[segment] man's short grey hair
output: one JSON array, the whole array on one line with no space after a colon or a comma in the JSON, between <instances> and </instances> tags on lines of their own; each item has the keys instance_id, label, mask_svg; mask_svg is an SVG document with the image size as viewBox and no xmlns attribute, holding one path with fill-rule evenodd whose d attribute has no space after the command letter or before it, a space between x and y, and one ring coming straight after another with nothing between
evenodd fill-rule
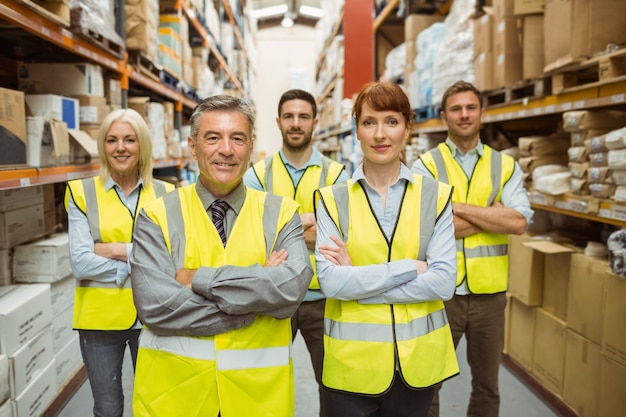
<instances>
[{"instance_id":1,"label":"man's short grey hair","mask_svg":"<svg viewBox=\"0 0 626 417\"><path fill-rule=\"evenodd\" d=\"M227 95L215 95L203 99L194 109L190 118L191 129L190 130L190 135L193 139L195 141L199 132L201 118L205 113L213 111L229 111L238 112L244 115L247 119L249 123L249 136L251 140L253 136L254 127L256 116L254 111L246 100Z\"/></svg>"}]
</instances>

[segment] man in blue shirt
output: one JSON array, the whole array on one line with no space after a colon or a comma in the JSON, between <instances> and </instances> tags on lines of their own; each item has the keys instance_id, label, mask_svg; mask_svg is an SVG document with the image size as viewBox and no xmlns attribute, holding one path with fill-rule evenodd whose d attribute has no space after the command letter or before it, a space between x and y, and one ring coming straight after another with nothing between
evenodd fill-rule
<instances>
[{"instance_id":1,"label":"man in blue shirt","mask_svg":"<svg viewBox=\"0 0 626 417\"><path fill-rule=\"evenodd\" d=\"M299 212L301 217L305 239L315 269L314 257L317 229L313 206L313 193L318 188L347 180L349 176L345 173L343 165L324 156L313 145L313 134L318 122L316 103L312 95L304 90L295 89L285 92L280 98L278 108L277 124L283 139L283 148L276 153L254 164L246 173L244 177L245 186L292 198L300 204ZM294 339L299 329L309 351L317 383L321 387L323 355L323 333L325 300L315 275L303 302L292 319L292 332ZM320 415L323 416L323 400L320 389Z\"/></svg>"}]
</instances>

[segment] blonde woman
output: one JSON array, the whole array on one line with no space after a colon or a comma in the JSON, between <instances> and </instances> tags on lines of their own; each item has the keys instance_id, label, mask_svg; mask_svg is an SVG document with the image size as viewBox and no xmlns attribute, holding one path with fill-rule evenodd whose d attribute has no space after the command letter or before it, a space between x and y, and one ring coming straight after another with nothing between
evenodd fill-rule
<instances>
[{"instance_id":1,"label":"blonde woman","mask_svg":"<svg viewBox=\"0 0 626 417\"><path fill-rule=\"evenodd\" d=\"M123 416L124 398L121 374L127 344L135 366L141 326L133 302L128 259L133 243L133 227L140 208L171 190L175 186L152 178L152 147L149 129L141 115L132 109L122 109L111 112L103 121L97 139L100 168L99 176L71 181L67 184L65 199L68 221L71 266L76 280L73 321L73 328L79 331L82 357L86 367L94 401L94 417L119 417Z\"/></svg>"}]
</instances>

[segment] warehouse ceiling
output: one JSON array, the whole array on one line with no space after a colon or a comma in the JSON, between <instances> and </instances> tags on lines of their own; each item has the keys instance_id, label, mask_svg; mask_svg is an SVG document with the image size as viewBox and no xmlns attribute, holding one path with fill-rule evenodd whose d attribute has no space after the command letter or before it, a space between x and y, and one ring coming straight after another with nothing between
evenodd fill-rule
<instances>
[{"instance_id":1,"label":"warehouse ceiling","mask_svg":"<svg viewBox=\"0 0 626 417\"><path fill-rule=\"evenodd\" d=\"M260 29L282 25L286 27L295 24L314 27L319 18L322 11L320 6L321 0L252 0L251 3L252 14L257 20L258 29Z\"/></svg>"}]
</instances>

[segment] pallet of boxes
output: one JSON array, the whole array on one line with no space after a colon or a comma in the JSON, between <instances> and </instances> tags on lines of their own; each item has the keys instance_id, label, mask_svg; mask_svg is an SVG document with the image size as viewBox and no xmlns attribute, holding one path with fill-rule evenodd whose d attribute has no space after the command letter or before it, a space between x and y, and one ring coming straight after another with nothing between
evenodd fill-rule
<instances>
[{"instance_id":1,"label":"pallet of boxes","mask_svg":"<svg viewBox=\"0 0 626 417\"><path fill-rule=\"evenodd\" d=\"M582 416L587 417L624 415L626 411L626 389L622 382L626 377L626 339L622 330L626 324L626 279L617 275L610 267L605 246L593 240L579 242L576 246L548 238L559 234L555 224L548 222L549 228L538 235L510 236L509 245L510 260L509 271L509 305L506 348L508 356L534 377L538 382ZM541 187L553 187L555 194L570 195L587 199L591 211L596 206L598 211L592 214L623 220L626 207L626 112L615 110L582 110L563 113L563 127L570 137L569 147L565 151L569 160L567 176L569 187L555 181ZM562 137L558 140L547 141L543 138L519 139L526 149L545 150L548 144L561 147ZM539 222L541 212L535 212Z\"/></svg>"},{"instance_id":2,"label":"pallet of boxes","mask_svg":"<svg viewBox=\"0 0 626 417\"><path fill-rule=\"evenodd\" d=\"M42 415L61 389L67 384L82 365L77 332L72 329L74 279L71 274L67 232L46 236L44 214L44 194L42 185L17 189L3 190L0 194L0 252L2 260L0 295L0 415L17 417Z\"/></svg>"}]
</instances>

